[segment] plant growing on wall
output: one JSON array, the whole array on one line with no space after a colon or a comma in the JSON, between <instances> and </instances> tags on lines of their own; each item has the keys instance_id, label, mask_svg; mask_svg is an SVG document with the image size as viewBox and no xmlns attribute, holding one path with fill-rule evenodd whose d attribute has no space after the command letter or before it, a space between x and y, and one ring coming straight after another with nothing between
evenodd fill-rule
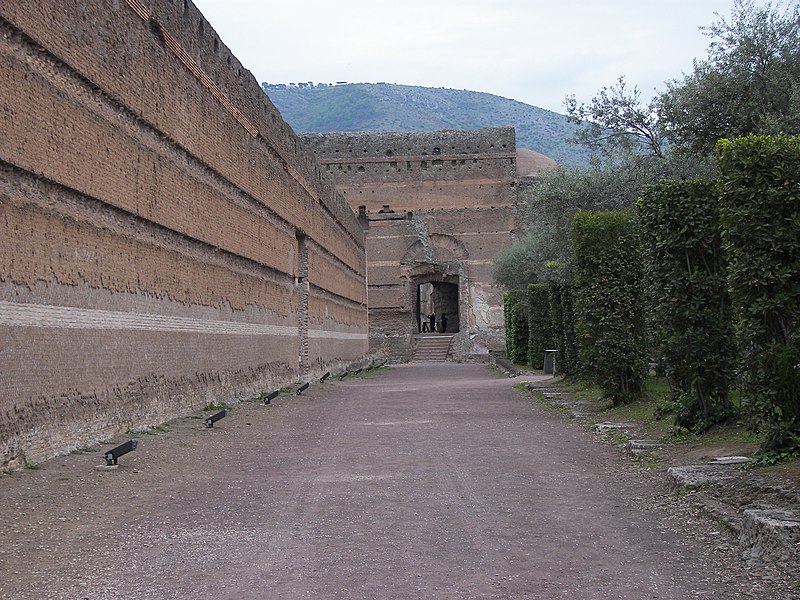
<instances>
[{"instance_id":1,"label":"plant growing on wall","mask_svg":"<svg viewBox=\"0 0 800 600\"><path fill-rule=\"evenodd\" d=\"M751 136L730 140L721 140L717 146L721 191L721 220L724 245L729 257L728 281L735 314L741 369L746 391L750 398L748 414L754 428L766 435L765 450L800 450L800 138L784 136Z\"/></svg>"},{"instance_id":2,"label":"plant growing on wall","mask_svg":"<svg viewBox=\"0 0 800 600\"><path fill-rule=\"evenodd\" d=\"M572 243L574 252L573 267L575 286L575 327L579 358L580 374L596 382L615 406L635 399L640 395L645 373L645 346L643 308L642 264L638 224L632 210L607 212L577 212L573 220Z\"/></svg>"},{"instance_id":3,"label":"plant growing on wall","mask_svg":"<svg viewBox=\"0 0 800 600\"><path fill-rule=\"evenodd\" d=\"M725 254L721 247L717 185L709 180L664 181L648 186L639 202L639 215L642 231L649 316L656 350L670 385L673 399L678 407L676 424L690 429L703 430L733 413L728 391L734 378L734 350L730 303L727 291Z\"/></svg>"}]
</instances>

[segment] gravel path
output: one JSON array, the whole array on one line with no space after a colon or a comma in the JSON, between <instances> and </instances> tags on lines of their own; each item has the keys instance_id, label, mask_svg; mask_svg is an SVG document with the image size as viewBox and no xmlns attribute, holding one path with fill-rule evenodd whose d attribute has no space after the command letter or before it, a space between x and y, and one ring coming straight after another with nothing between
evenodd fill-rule
<instances>
[{"instance_id":1,"label":"gravel path","mask_svg":"<svg viewBox=\"0 0 800 600\"><path fill-rule=\"evenodd\" d=\"M401 366L375 377L313 385L303 397L282 396L270 408L256 403L238 406L211 430L203 430L199 419L179 419L167 433L141 437L139 450L120 459L123 466L112 472L92 469L103 460L100 451L57 458L37 469L0 477L0 599L129 599L460 598L605 599L800 599L786 573L744 562L735 541L685 501L668 496L662 478L636 469L620 454L512 387L517 380L498 378L481 365L420 363Z\"/></svg>"}]
</instances>

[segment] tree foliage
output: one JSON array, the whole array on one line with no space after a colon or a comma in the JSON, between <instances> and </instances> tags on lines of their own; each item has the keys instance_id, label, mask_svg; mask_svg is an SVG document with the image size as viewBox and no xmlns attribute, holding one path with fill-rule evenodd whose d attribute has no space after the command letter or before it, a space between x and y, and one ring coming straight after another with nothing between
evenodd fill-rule
<instances>
[{"instance_id":1,"label":"tree foliage","mask_svg":"<svg viewBox=\"0 0 800 600\"><path fill-rule=\"evenodd\" d=\"M518 204L519 214L527 229L526 235L496 256L492 270L493 281L509 289L526 287L529 283L546 282L554 271L548 265L555 265L568 271L572 258L570 239L572 218L579 210L606 211L633 208L644 187L664 177L671 178L689 177L707 171L704 166L694 161L681 158L669 159L630 154L622 158L598 162L589 167L567 168L559 167L541 175L535 184L519 191Z\"/></svg>"},{"instance_id":2,"label":"tree foliage","mask_svg":"<svg viewBox=\"0 0 800 600\"><path fill-rule=\"evenodd\" d=\"M722 248L716 183L709 180L663 181L647 187L639 204L639 215L642 231L650 324L659 358L671 386L673 398L679 406L676 423L689 429L702 430L731 415L729 392L734 376L734 350L730 303L727 291L725 254Z\"/></svg>"},{"instance_id":3,"label":"tree foliage","mask_svg":"<svg viewBox=\"0 0 800 600\"><path fill-rule=\"evenodd\" d=\"M718 145L721 187L721 218L724 242L730 261L728 281L735 312L742 373L750 401L750 421L756 429L765 433L768 449L800 449L800 138L783 136L748 136L731 141L723 140Z\"/></svg>"},{"instance_id":4,"label":"tree foliage","mask_svg":"<svg viewBox=\"0 0 800 600\"><path fill-rule=\"evenodd\" d=\"M658 116L656 99L644 104L637 86L629 87L626 82L624 76L620 76L615 84L601 89L588 105L578 103L574 95L565 98L568 120L580 126L575 137L576 142L607 154L614 154L621 150L625 153L647 154L663 158L665 149L665 138Z\"/></svg>"},{"instance_id":5,"label":"tree foliage","mask_svg":"<svg viewBox=\"0 0 800 600\"><path fill-rule=\"evenodd\" d=\"M596 381L615 404L621 404L637 398L640 394L646 370L643 309L642 262L638 225L633 210L594 213L583 211L575 214L572 230L572 241L574 249L575 315L575 328L581 374Z\"/></svg>"},{"instance_id":6,"label":"tree foliage","mask_svg":"<svg viewBox=\"0 0 800 600\"><path fill-rule=\"evenodd\" d=\"M707 60L695 62L693 72L679 81L670 82L668 91L660 97L658 109L665 132L671 141L697 154L712 155L717 140L748 134L794 133L800 131L800 5L795 3L782 10L780 4L757 6L750 0L735 0L729 21L722 17L704 30L711 39Z\"/></svg>"}]
</instances>

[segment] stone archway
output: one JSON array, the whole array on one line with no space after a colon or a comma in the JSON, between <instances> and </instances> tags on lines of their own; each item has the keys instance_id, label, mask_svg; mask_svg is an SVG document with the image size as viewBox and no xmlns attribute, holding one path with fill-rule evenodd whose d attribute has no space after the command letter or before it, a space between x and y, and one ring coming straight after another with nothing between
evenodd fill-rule
<instances>
[{"instance_id":1,"label":"stone archway","mask_svg":"<svg viewBox=\"0 0 800 600\"><path fill-rule=\"evenodd\" d=\"M468 292L465 262L468 257L468 252L461 241L451 236L439 234L433 234L426 236L422 236L408 248L401 260L401 276L408 281L415 331L421 331L431 312L435 314L436 332L441 334L442 314L446 317L446 333L457 334L467 321L464 307L468 306ZM428 327L423 328L430 332Z\"/></svg>"}]
</instances>

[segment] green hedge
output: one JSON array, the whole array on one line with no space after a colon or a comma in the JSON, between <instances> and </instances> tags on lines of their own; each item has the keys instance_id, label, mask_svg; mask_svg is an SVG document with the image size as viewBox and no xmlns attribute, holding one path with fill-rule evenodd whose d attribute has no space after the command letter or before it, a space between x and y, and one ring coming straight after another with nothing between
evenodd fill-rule
<instances>
[{"instance_id":1,"label":"green hedge","mask_svg":"<svg viewBox=\"0 0 800 600\"><path fill-rule=\"evenodd\" d=\"M530 365L536 369L542 369L544 365L544 354L545 350L553 349L555 344L553 332L553 325L547 284L530 284L527 293L528 298L529 324L528 356Z\"/></svg>"},{"instance_id":2,"label":"green hedge","mask_svg":"<svg viewBox=\"0 0 800 600\"><path fill-rule=\"evenodd\" d=\"M733 413L728 394L734 377L734 349L730 302L727 291L725 254L722 250L717 188L715 182L698 180L664 181L646 188L639 202L639 215L642 231L649 312L649 322L660 364L664 369L672 390L673 398L679 406L676 421L679 425L701 431Z\"/></svg>"},{"instance_id":3,"label":"green hedge","mask_svg":"<svg viewBox=\"0 0 800 600\"><path fill-rule=\"evenodd\" d=\"M766 436L765 448L771 450L800 449L800 138L781 136L770 137L749 136L731 141L722 139L717 146L717 157L720 175L723 240L729 259L728 283L734 308L742 374L749 399L749 413L751 424Z\"/></svg>"},{"instance_id":4,"label":"green hedge","mask_svg":"<svg viewBox=\"0 0 800 600\"><path fill-rule=\"evenodd\" d=\"M557 374L565 376L573 376L577 373L578 352L576 342L574 322L573 289L571 281L563 281L551 278L548 282L548 291L555 346L558 351L556 362L556 368Z\"/></svg>"},{"instance_id":5,"label":"green hedge","mask_svg":"<svg viewBox=\"0 0 800 600\"><path fill-rule=\"evenodd\" d=\"M528 364L528 340L529 336L528 319L528 303L526 290L510 290L504 294L504 308L506 343L507 356L513 362L519 364Z\"/></svg>"},{"instance_id":6,"label":"green hedge","mask_svg":"<svg viewBox=\"0 0 800 600\"><path fill-rule=\"evenodd\" d=\"M643 307L642 262L638 225L634 213L629 210L610 212L593 212L580 211L574 215L572 226L572 242L574 254L575 310L575 327L579 358L579 374L597 382L615 405L639 398L646 371Z\"/></svg>"}]
</instances>

